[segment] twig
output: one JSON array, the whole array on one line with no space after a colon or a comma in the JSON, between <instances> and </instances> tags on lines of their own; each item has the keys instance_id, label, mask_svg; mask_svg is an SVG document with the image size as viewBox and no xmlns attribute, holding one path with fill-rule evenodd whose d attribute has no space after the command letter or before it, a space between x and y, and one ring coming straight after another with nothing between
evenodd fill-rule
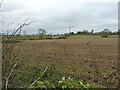
<instances>
[{"instance_id":1,"label":"twig","mask_svg":"<svg viewBox=\"0 0 120 90\"><path fill-rule=\"evenodd\" d=\"M15 63L17 64L14 64L13 68L12 68L10 73L6 79L6 88L7 90L8 86L9 79L13 72L15 67L17 66L19 62Z\"/></svg>"},{"instance_id":2,"label":"twig","mask_svg":"<svg viewBox=\"0 0 120 90\"><path fill-rule=\"evenodd\" d=\"M6 77L2 76L4 80L5 79L6 81Z\"/></svg>"},{"instance_id":3,"label":"twig","mask_svg":"<svg viewBox=\"0 0 120 90\"><path fill-rule=\"evenodd\" d=\"M15 28L12 34L13 35L9 37L8 40L12 39L17 32L19 32L20 33L23 27L24 27L36 21L32 21L27 23L27 22L29 19L30 18L26 19L24 23L19 26L20 27Z\"/></svg>"},{"instance_id":4,"label":"twig","mask_svg":"<svg viewBox=\"0 0 120 90\"><path fill-rule=\"evenodd\" d=\"M0 7L1 10L2 6L3 0L1 0Z\"/></svg>"},{"instance_id":5,"label":"twig","mask_svg":"<svg viewBox=\"0 0 120 90\"><path fill-rule=\"evenodd\" d=\"M41 80L41 78L45 73L48 69L49 67L49 65L48 65L43 72L40 77L39 77L29 86L33 86L40 78Z\"/></svg>"}]
</instances>

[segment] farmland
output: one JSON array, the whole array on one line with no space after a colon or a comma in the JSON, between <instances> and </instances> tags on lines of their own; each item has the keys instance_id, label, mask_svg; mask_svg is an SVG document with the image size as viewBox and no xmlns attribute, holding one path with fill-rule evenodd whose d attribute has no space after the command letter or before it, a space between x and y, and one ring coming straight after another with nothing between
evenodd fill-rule
<instances>
[{"instance_id":1,"label":"farmland","mask_svg":"<svg viewBox=\"0 0 120 90\"><path fill-rule=\"evenodd\" d=\"M50 67L56 69L53 71L59 71L64 77L64 73L67 74L71 75L80 80L82 80L86 83L95 83L95 84L107 87L117 87L118 82L117 79L118 78L117 73L117 63L118 63L117 59L118 51L117 52L118 46L118 41L117 37L109 38L94 38L90 37L88 38L71 39L47 40L26 40L20 43L16 43L14 47L14 51L17 51L18 48L22 48L21 49L19 52L19 56L16 58L23 59L24 64L23 62L22 67L23 68L16 68L15 71L16 73L20 73L21 70L24 74L21 73L21 74L25 76L30 75L29 70L29 68L33 68L32 67L41 69L35 73L37 73L41 74L40 70L41 70L48 65L52 63L54 65ZM18 84L22 86L22 85L26 85L27 82L27 79L23 79L25 83L23 83L19 82L19 78L15 77L14 78L17 82L18 80ZM34 75L30 77L33 77L35 80L35 78L39 76L40 75ZM17 86L18 85L14 83L16 82L11 83L14 84ZM47 78L47 80L52 80L49 78ZM54 77L55 80L58 77ZM31 80L30 83L32 82Z\"/></svg>"}]
</instances>

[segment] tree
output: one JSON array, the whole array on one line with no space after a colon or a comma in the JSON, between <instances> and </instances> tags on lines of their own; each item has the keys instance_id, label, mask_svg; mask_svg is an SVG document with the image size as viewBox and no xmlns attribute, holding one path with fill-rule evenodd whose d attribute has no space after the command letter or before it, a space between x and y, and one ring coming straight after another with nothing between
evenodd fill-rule
<instances>
[{"instance_id":1,"label":"tree","mask_svg":"<svg viewBox=\"0 0 120 90\"><path fill-rule=\"evenodd\" d=\"M74 35L74 32L71 32L68 34L73 35Z\"/></svg>"},{"instance_id":2,"label":"tree","mask_svg":"<svg viewBox=\"0 0 120 90\"><path fill-rule=\"evenodd\" d=\"M80 31L78 31L77 34L82 34L82 32Z\"/></svg>"},{"instance_id":3,"label":"tree","mask_svg":"<svg viewBox=\"0 0 120 90\"><path fill-rule=\"evenodd\" d=\"M44 31L46 30L40 28L39 31L39 39L43 39L43 36L45 36L47 32L48 31Z\"/></svg>"},{"instance_id":4,"label":"tree","mask_svg":"<svg viewBox=\"0 0 120 90\"><path fill-rule=\"evenodd\" d=\"M93 35L94 30L91 30L91 34Z\"/></svg>"},{"instance_id":5,"label":"tree","mask_svg":"<svg viewBox=\"0 0 120 90\"><path fill-rule=\"evenodd\" d=\"M83 30L83 34L86 35L88 34L88 30Z\"/></svg>"},{"instance_id":6,"label":"tree","mask_svg":"<svg viewBox=\"0 0 120 90\"><path fill-rule=\"evenodd\" d=\"M106 29L105 29L101 32L102 38L108 38L110 30Z\"/></svg>"},{"instance_id":7,"label":"tree","mask_svg":"<svg viewBox=\"0 0 120 90\"><path fill-rule=\"evenodd\" d=\"M84 30L82 31L78 31L77 34L84 35L85 35L89 34L88 30Z\"/></svg>"}]
</instances>

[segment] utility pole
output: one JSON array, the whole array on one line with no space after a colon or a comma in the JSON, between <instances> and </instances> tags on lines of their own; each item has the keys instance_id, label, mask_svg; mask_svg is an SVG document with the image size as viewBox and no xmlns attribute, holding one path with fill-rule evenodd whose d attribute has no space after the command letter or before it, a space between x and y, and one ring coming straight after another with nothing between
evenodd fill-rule
<instances>
[{"instance_id":1,"label":"utility pole","mask_svg":"<svg viewBox=\"0 0 120 90\"><path fill-rule=\"evenodd\" d=\"M71 31L71 27L69 27L69 35Z\"/></svg>"}]
</instances>

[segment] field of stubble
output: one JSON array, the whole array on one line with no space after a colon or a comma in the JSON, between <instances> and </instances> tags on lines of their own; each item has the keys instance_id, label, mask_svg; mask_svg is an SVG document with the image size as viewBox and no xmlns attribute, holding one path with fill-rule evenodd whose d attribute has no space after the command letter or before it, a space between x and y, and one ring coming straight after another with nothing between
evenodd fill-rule
<instances>
[{"instance_id":1,"label":"field of stubble","mask_svg":"<svg viewBox=\"0 0 120 90\"><path fill-rule=\"evenodd\" d=\"M22 42L24 43L17 44L18 47L22 47L19 57L25 57L28 59L25 64L26 67L31 66L45 66L51 63L54 63L54 67L61 71L68 73L78 78L83 80L87 83L95 83L108 87L116 87L117 85L117 67L118 43L118 39L116 38L82 38L78 39L70 39L52 40L29 40Z\"/></svg>"}]
</instances>

